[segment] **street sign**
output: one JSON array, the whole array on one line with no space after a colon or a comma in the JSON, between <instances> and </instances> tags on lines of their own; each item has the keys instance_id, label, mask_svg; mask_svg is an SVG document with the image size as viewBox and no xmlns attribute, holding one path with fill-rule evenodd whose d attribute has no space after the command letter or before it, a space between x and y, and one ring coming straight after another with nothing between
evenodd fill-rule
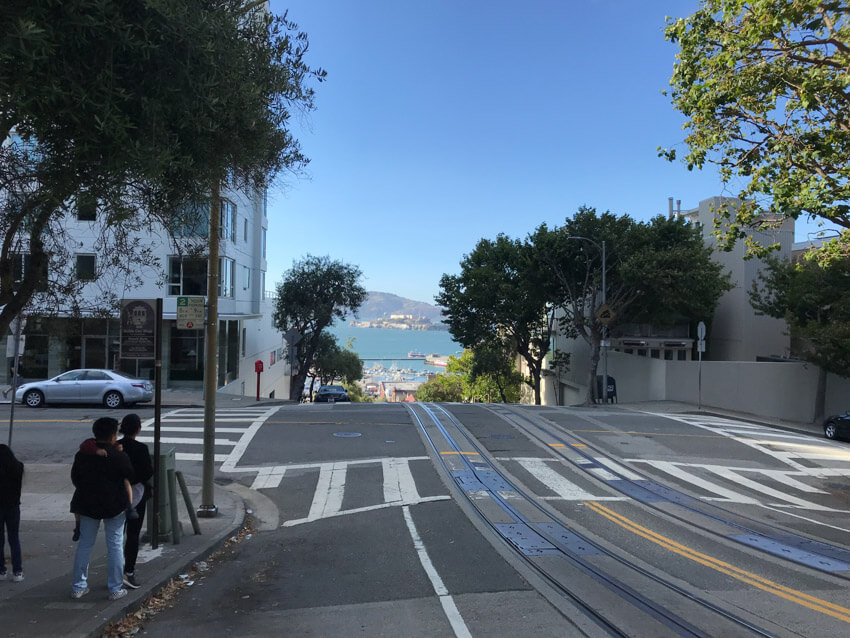
<instances>
[{"instance_id":1,"label":"street sign","mask_svg":"<svg viewBox=\"0 0 850 638\"><path fill-rule=\"evenodd\" d=\"M615 317L615 314L608 304L602 304L598 309L596 313L596 317L602 324L607 326Z\"/></svg>"},{"instance_id":2,"label":"street sign","mask_svg":"<svg viewBox=\"0 0 850 638\"><path fill-rule=\"evenodd\" d=\"M204 322L205 297L201 296L177 296L176 328L184 330L199 329L203 328Z\"/></svg>"},{"instance_id":3,"label":"street sign","mask_svg":"<svg viewBox=\"0 0 850 638\"><path fill-rule=\"evenodd\" d=\"M704 340L706 335L706 327L704 321L699 321L697 328L697 335L699 340Z\"/></svg>"},{"instance_id":4,"label":"street sign","mask_svg":"<svg viewBox=\"0 0 850 638\"><path fill-rule=\"evenodd\" d=\"M155 346L157 313L156 308L156 300L130 299L121 299L121 334L120 357L127 359L156 359L156 350Z\"/></svg>"}]
</instances>

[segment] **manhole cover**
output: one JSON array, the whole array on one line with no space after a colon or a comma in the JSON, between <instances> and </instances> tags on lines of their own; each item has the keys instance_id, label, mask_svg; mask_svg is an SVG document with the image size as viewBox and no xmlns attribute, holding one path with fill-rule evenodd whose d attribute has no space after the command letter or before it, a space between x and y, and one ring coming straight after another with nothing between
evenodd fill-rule
<instances>
[{"instance_id":1,"label":"manhole cover","mask_svg":"<svg viewBox=\"0 0 850 638\"><path fill-rule=\"evenodd\" d=\"M343 438L353 438L360 437L362 433L356 432L336 432L332 436Z\"/></svg>"}]
</instances>

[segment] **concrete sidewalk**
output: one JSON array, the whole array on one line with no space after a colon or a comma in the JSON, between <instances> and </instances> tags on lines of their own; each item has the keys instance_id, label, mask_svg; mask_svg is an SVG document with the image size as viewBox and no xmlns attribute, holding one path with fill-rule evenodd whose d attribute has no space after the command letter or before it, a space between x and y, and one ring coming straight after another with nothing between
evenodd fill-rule
<instances>
[{"instance_id":1,"label":"concrete sidewalk","mask_svg":"<svg viewBox=\"0 0 850 638\"><path fill-rule=\"evenodd\" d=\"M215 518L198 519L201 535L194 534L186 506L178 491L178 514L182 525L183 535L179 544L173 544L170 536L161 540L157 549L153 551L147 538L148 520L144 524L136 574L141 586L119 601L109 602L106 584L106 553L102 526L91 559L89 574L90 593L80 600L72 600L70 578L76 544L72 540L74 520L68 509L73 490L70 478L70 463L44 464L26 463L21 508L21 537L24 577L22 582L0 581L0 636L99 636L108 624L139 608L142 603L171 579L189 571L193 565L213 552L241 528L245 519L246 504L237 492L214 485L214 503L220 511ZM202 392L187 390L163 390L162 395L162 410L192 407L202 408L204 404ZM218 393L216 399L217 408L281 405L288 402L271 399L256 401L254 397L242 397ZM201 477L185 474L185 478L194 510L201 504ZM15 413L20 414L31 409L17 404ZM7 543L5 550L7 569L11 573ZM139 406L153 407L152 403Z\"/></svg>"},{"instance_id":2,"label":"concrete sidewalk","mask_svg":"<svg viewBox=\"0 0 850 638\"><path fill-rule=\"evenodd\" d=\"M179 513L184 534L179 545L163 538L156 550L152 550L149 542L142 543L135 572L141 586L119 601L109 602L106 584L106 555L102 527L99 532L89 569L89 594L78 600L71 600L70 574L76 545L72 540L73 517L68 511L72 490L69 464L26 464L21 508L21 536L24 576L23 582L0 581L0 616L3 635L13 636L99 636L105 626L139 607L149 595L211 553L239 530L245 518L245 507L240 496L216 485L214 497L219 513L216 518L198 519L202 535L194 535L186 507L179 496ZM201 482L187 475L187 485L194 508L200 503ZM141 535L146 538L147 520Z\"/></svg>"}]
</instances>

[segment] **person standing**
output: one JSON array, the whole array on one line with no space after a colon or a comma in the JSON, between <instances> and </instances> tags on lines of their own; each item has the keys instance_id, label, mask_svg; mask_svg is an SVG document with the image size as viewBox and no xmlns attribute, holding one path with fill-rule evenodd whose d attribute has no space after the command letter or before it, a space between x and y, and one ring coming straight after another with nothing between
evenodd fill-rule
<instances>
[{"instance_id":1,"label":"person standing","mask_svg":"<svg viewBox=\"0 0 850 638\"><path fill-rule=\"evenodd\" d=\"M20 518L20 501L24 468L23 463L17 460L9 446L0 443L0 578L7 578L7 573L5 558L5 535L8 535L12 567L12 572L8 577L14 582L23 582L22 558L19 534Z\"/></svg>"},{"instance_id":2,"label":"person standing","mask_svg":"<svg viewBox=\"0 0 850 638\"><path fill-rule=\"evenodd\" d=\"M98 447L107 451L105 456L77 451L71 471L71 479L76 489L71 502L71 512L80 515L80 534L73 565L71 598L78 599L90 592L87 586L90 557L101 521L103 521L107 553L107 582L110 600L117 600L127 595L127 591L123 586L123 535L127 509L130 504L124 482L133 479L132 467L128 455L114 446L117 440L118 421L110 417L102 417L94 421L92 431Z\"/></svg>"},{"instance_id":3,"label":"person standing","mask_svg":"<svg viewBox=\"0 0 850 638\"><path fill-rule=\"evenodd\" d=\"M147 500L150 494L149 482L153 475L152 461L147 445L135 439L142 428L140 418L136 413L129 413L123 418L119 430L123 437L119 443L129 458L133 469L134 477L132 481L133 501L133 506L138 515L135 519L127 518L124 550L124 565L123 584L127 587L134 589L140 587L135 577L135 568L139 547L139 536L142 528Z\"/></svg>"}]
</instances>

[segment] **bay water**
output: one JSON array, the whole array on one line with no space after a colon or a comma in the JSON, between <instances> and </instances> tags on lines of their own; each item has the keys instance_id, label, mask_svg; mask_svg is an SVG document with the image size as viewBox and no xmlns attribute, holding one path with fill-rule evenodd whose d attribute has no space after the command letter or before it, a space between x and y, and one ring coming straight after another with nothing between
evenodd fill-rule
<instances>
[{"instance_id":1,"label":"bay water","mask_svg":"<svg viewBox=\"0 0 850 638\"><path fill-rule=\"evenodd\" d=\"M446 369L427 365L422 358L409 358L408 353L413 351L428 355L433 353L445 358L451 355L459 356L463 349L461 345L452 340L451 334L447 331L424 331L355 327L346 323L332 326L329 331L336 337L340 347L346 347L349 339L353 339L352 349L364 360L364 367L368 368L379 364L388 368L393 367L411 369L418 372L430 371L434 372Z\"/></svg>"}]
</instances>

